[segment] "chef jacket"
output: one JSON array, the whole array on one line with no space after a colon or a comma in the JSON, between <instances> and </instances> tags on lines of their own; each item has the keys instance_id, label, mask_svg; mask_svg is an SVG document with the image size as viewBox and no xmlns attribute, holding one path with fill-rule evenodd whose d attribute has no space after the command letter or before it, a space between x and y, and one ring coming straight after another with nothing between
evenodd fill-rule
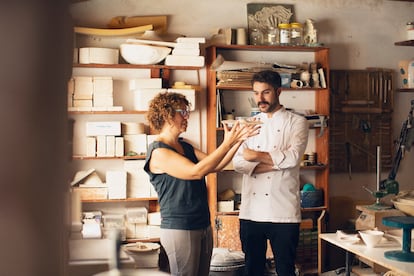
<instances>
[{"instance_id":1,"label":"chef jacket","mask_svg":"<svg viewBox=\"0 0 414 276\"><path fill-rule=\"evenodd\" d=\"M244 142L238 150L233 159L233 163L235 171L243 173L241 202L239 218L249 220L261 222L269 222L296 223L301 221L300 202L300 189L299 174L300 164L308 142L308 124L305 117L291 112L282 107L269 118L266 113L261 113L255 116L258 119L263 122L259 134L249 138ZM269 172L257 174L253 173L254 168L260 163L247 161L243 157L243 150L247 148L258 151L268 152L272 158L275 170Z\"/></svg>"}]
</instances>

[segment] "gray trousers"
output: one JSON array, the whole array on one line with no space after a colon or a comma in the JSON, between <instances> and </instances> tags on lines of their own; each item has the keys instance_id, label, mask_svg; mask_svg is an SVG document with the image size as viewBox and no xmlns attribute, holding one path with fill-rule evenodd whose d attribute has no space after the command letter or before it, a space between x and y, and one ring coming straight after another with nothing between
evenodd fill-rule
<instances>
[{"instance_id":1,"label":"gray trousers","mask_svg":"<svg viewBox=\"0 0 414 276\"><path fill-rule=\"evenodd\" d=\"M201 230L187 230L165 229L161 229L160 238L161 243L165 250L168 257L171 275L176 276L209 276L210 264L212 254L213 242L211 225L205 229Z\"/></svg>"}]
</instances>

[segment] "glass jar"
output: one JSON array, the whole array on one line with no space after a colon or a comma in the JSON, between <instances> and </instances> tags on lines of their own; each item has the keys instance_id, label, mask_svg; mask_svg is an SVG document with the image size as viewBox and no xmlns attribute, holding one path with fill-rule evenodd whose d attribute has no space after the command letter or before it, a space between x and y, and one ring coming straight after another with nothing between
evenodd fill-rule
<instances>
[{"instance_id":1,"label":"glass jar","mask_svg":"<svg viewBox=\"0 0 414 276\"><path fill-rule=\"evenodd\" d=\"M278 29L274 27L268 27L266 37L266 44L269 45L277 45L279 42L279 36Z\"/></svg>"},{"instance_id":2,"label":"glass jar","mask_svg":"<svg viewBox=\"0 0 414 276\"><path fill-rule=\"evenodd\" d=\"M290 39L291 37L290 24L288 23L281 23L277 26L279 27L280 41L280 45L285 46L286 46L290 45L291 41Z\"/></svg>"},{"instance_id":3,"label":"glass jar","mask_svg":"<svg viewBox=\"0 0 414 276\"><path fill-rule=\"evenodd\" d=\"M303 45L303 26L302 24L297 22L292 22L290 28L291 26L291 45L300 46L298 45Z\"/></svg>"},{"instance_id":4,"label":"glass jar","mask_svg":"<svg viewBox=\"0 0 414 276\"><path fill-rule=\"evenodd\" d=\"M262 45L263 43L263 34L260 30L255 28L256 29L252 29L250 33L250 45Z\"/></svg>"}]
</instances>

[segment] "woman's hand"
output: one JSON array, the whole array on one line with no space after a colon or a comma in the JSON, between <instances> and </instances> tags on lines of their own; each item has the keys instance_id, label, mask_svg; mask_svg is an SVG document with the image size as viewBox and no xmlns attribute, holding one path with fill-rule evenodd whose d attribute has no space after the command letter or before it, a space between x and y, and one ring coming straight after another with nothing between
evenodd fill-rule
<instances>
[{"instance_id":1,"label":"woman's hand","mask_svg":"<svg viewBox=\"0 0 414 276\"><path fill-rule=\"evenodd\" d=\"M259 134L260 129L260 125L258 124L251 124L243 123L237 120L230 130L227 124L223 124L224 134L224 138L223 143L226 142L231 143L229 144L234 145L236 143L241 142L247 139L248 138L256 135Z\"/></svg>"}]
</instances>

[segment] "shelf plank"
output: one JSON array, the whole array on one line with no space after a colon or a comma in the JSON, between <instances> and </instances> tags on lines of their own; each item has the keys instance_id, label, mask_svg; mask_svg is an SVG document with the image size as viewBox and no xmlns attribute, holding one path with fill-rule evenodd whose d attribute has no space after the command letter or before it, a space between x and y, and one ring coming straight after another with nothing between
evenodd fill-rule
<instances>
[{"instance_id":1,"label":"shelf plank","mask_svg":"<svg viewBox=\"0 0 414 276\"><path fill-rule=\"evenodd\" d=\"M395 90L398 92L406 92L407 93L414 92L414 88L399 88Z\"/></svg>"},{"instance_id":2,"label":"shelf plank","mask_svg":"<svg viewBox=\"0 0 414 276\"><path fill-rule=\"evenodd\" d=\"M407 41L403 41L395 42L394 45L399 46L414 46L414 40L405 40Z\"/></svg>"},{"instance_id":3,"label":"shelf plank","mask_svg":"<svg viewBox=\"0 0 414 276\"><path fill-rule=\"evenodd\" d=\"M222 90L248 90L250 93L252 89L252 86L240 86L232 85L234 86L224 85L217 85L216 88ZM296 91L319 91L328 89L326 88L291 88L283 87L281 88L283 92Z\"/></svg>"},{"instance_id":4,"label":"shelf plank","mask_svg":"<svg viewBox=\"0 0 414 276\"><path fill-rule=\"evenodd\" d=\"M156 242L154 243L160 242L160 238L147 238L137 239L127 238L126 241L126 243L144 242Z\"/></svg>"},{"instance_id":5,"label":"shelf plank","mask_svg":"<svg viewBox=\"0 0 414 276\"><path fill-rule=\"evenodd\" d=\"M139 65L122 63L118 64L81 64L75 63L77 64L73 64L73 67L78 68L102 68L107 69L111 68L124 69L155 69L160 70L164 69L179 70L198 70L204 67L194 66L172 66L160 64L148 65Z\"/></svg>"},{"instance_id":6,"label":"shelf plank","mask_svg":"<svg viewBox=\"0 0 414 276\"><path fill-rule=\"evenodd\" d=\"M154 197L149 197L145 198L136 198L118 199L105 199L87 200L82 200L83 203L105 203L112 202L116 203L123 202L130 202L149 201L158 201L158 198Z\"/></svg>"},{"instance_id":7,"label":"shelf plank","mask_svg":"<svg viewBox=\"0 0 414 276\"><path fill-rule=\"evenodd\" d=\"M317 52L323 49L327 49L327 47L319 46L321 47L301 46L291 46L269 45L234 45L218 44L216 45L211 45L213 46L220 49L221 50L237 50L258 51L286 51L291 52L295 51L300 52Z\"/></svg>"},{"instance_id":8,"label":"shelf plank","mask_svg":"<svg viewBox=\"0 0 414 276\"><path fill-rule=\"evenodd\" d=\"M127 111L68 111L68 114L73 115L95 115L102 114L109 115L113 114L120 115L126 115L141 114L145 114L148 112L146 111L141 111L129 110Z\"/></svg>"},{"instance_id":9,"label":"shelf plank","mask_svg":"<svg viewBox=\"0 0 414 276\"><path fill-rule=\"evenodd\" d=\"M72 159L77 160L110 160L115 159L132 160L144 160L146 157L146 155L125 156L117 157L91 157L76 155L77 156L73 156Z\"/></svg>"},{"instance_id":10,"label":"shelf plank","mask_svg":"<svg viewBox=\"0 0 414 276\"><path fill-rule=\"evenodd\" d=\"M327 210L327 206L319 206L319 207L301 208L301 212L316 212L320 211ZM216 215L239 215L239 210L234 210L236 211L224 212L217 212Z\"/></svg>"}]
</instances>

